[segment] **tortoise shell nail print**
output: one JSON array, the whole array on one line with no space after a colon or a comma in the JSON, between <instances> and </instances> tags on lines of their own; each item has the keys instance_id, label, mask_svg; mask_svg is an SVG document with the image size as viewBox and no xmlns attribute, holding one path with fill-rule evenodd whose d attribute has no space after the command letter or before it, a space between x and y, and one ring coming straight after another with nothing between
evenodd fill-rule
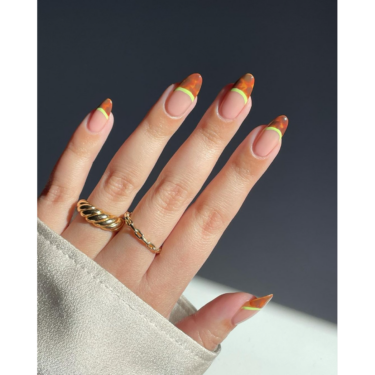
<instances>
[{"instance_id":1,"label":"tortoise shell nail print","mask_svg":"<svg viewBox=\"0 0 375 375\"><path fill-rule=\"evenodd\" d=\"M190 75L182 81L176 89L175 91L181 91L185 93L190 97L193 102L200 90L202 85L202 78L200 74L196 73Z\"/></svg>"},{"instance_id":2,"label":"tortoise shell nail print","mask_svg":"<svg viewBox=\"0 0 375 375\"><path fill-rule=\"evenodd\" d=\"M101 103L101 105L96 109L103 113L104 116L108 119L109 116L112 110L112 103L111 99L107 99Z\"/></svg>"},{"instance_id":3,"label":"tortoise shell nail print","mask_svg":"<svg viewBox=\"0 0 375 375\"><path fill-rule=\"evenodd\" d=\"M246 104L253 90L255 80L252 74L248 73L235 82L235 83L232 89L230 90L239 93L243 98Z\"/></svg>"},{"instance_id":4,"label":"tortoise shell nail print","mask_svg":"<svg viewBox=\"0 0 375 375\"><path fill-rule=\"evenodd\" d=\"M285 132L288 126L288 118L284 115L280 115L270 122L266 128L264 129L267 130L271 130L275 131L279 134L280 138L281 139Z\"/></svg>"},{"instance_id":5,"label":"tortoise shell nail print","mask_svg":"<svg viewBox=\"0 0 375 375\"><path fill-rule=\"evenodd\" d=\"M272 299L273 295L274 294L272 294L262 297L256 298L246 302L242 307L242 309L247 310L259 310L261 309Z\"/></svg>"}]
</instances>

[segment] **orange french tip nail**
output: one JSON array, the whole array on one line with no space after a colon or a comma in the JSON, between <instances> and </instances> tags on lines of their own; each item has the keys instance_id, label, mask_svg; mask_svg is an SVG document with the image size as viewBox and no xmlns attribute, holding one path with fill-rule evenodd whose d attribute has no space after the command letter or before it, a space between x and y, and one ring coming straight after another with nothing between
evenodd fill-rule
<instances>
[{"instance_id":1,"label":"orange french tip nail","mask_svg":"<svg viewBox=\"0 0 375 375\"><path fill-rule=\"evenodd\" d=\"M280 115L273 120L267 125L266 129L271 128L278 130L280 135L280 139L283 136L288 126L289 121L286 115Z\"/></svg>"},{"instance_id":2,"label":"orange french tip nail","mask_svg":"<svg viewBox=\"0 0 375 375\"><path fill-rule=\"evenodd\" d=\"M244 309L249 309L253 308L256 309L260 309L264 307L273 297L273 294L257 298L251 300L246 302L242 307Z\"/></svg>"},{"instance_id":3,"label":"orange french tip nail","mask_svg":"<svg viewBox=\"0 0 375 375\"><path fill-rule=\"evenodd\" d=\"M253 75L249 73L247 73L244 75L236 81L231 90L237 92L243 96L246 104L246 103L248 99L251 95L255 83L255 79Z\"/></svg>"},{"instance_id":4,"label":"orange french tip nail","mask_svg":"<svg viewBox=\"0 0 375 375\"><path fill-rule=\"evenodd\" d=\"M186 93L191 97L192 101L193 101L198 94L201 88L202 84L202 77L199 73L194 73L185 78L179 85L176 89L178 91L182 91Z\"/></svg>"},{"instance_id":5,"label":"orange french tip nail","mask_svg":"<svg viewBox=\"0 0 375 375\"><path fill-rule=\"evenodd\" d=\"M259 311L272 299L273 295L274 294L271 294L266 296L254 298L244 303L238 311L233 317L232 320L232 324L237 325L241 323L255 315Z\"/></svg>"},{"instance_id":6,"label":"orange french tip nail","mask_svg":"<svg viewBox=\"0 0 375 375\"><path fill-rule=\"evenodd\" d=\"M254 87L255 80L253 75L249 73L246 73L235 82L232 87L229 91L224 97L219 109L220 115L227 119L234 119L240 114L244 107L248 102Z\"/></svg>"},{"instance_id":7,"label":"orange french tip nail","mask_svg":"<svg viewBox=\"0 0 375 375\"><path fill-rule=\"evenodd\" d=\"M174 116L181 116L187 111L189 107L192 108L192 104L195 100L197 96L200 91L202 84L202 78L200 74L194 73L185 78L174 90L171 96L167 99L166 106L166 110L169 115Z\"/></svg>"},{"instance_id":8,"label":"orange french tip nail","mask_svg":"<svg viewBox=\"0 0 375 375\"><path fill-rule=\"evenodd\" d=\"M109 99L104 100L99 107L100 108L104 110L107 115L108 116L109 116L112 110L113 105L112 100L108 98Z\"/></svg>"},{"instance_id":9,"label":"orange french tip nail","mask_svg":"<svg viewBox=\"0 0 375 375\"><path fill-rule=\"evenodd\" d=\"M107 122L107 121L112 110L112 103L111 99L106 99L101 103L99 107L98 106L94 112L93 112L88 121L87 126L89 130L95 133L100 132L104 127Z\"/></svg>"}]
</instances>

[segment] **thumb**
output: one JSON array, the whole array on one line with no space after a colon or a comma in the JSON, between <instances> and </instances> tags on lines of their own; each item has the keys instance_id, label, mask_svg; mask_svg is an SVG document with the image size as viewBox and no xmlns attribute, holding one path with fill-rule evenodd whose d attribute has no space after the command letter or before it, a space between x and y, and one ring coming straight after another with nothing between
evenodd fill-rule
<instances>
[{"instance_id":1,"label":"thumb","mask_svg":"<svg viewBox=\"0 0 375 375\"><path fill-rule=\"evenodd\" d=\"M207 304L194 314L187 317L176 324L177 327L204 347L209 350L213 351L227 336L238 324L253 316L267 304L273 298L272 294L259 298L251 294L239 292L240 293L233 293L223 294Z\"/></svg>"}]
</instances>

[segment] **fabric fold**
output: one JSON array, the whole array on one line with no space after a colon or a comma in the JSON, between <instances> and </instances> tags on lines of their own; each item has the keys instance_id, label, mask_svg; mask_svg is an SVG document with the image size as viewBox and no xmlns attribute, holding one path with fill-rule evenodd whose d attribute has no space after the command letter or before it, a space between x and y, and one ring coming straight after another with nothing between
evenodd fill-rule
<instances>
[{"instance_id":1,"label":"fabric fold","mask_svg":"<svg viewBox=\"0 0 375 375\"><path fill-rule=\"evenodd\" d=\"M53 374L111 375L134 374L185 374L194 375L203 374L220 352L220 346L216 352L208 351L173 325L196 310L185 297L181 297L173 309L169 320L163 317L121 283L113 276L63 238L51 230L38 219L38 374L46 375Z\"/></svg>"}]
</instances>

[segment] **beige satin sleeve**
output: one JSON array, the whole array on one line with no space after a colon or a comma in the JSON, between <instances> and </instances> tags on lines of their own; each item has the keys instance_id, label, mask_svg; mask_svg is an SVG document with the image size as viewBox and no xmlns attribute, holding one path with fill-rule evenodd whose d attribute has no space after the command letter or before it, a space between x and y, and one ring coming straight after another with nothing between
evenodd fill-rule
<instances>
[{"instance_id":1,"label":"beige satin sleeve","mask_svg":"<svg viewBox=\"0 0 375 375\"><path fill-rule=\"evenodd\" d=\"M72 375L116 375L145 374L156 375L203 374L220 352L220 346L216 352L209 352L173 325L197 310L182 296L173 310L170 320L166 319L139 298L110 274L49 228L38 219L38 374L45 375L67 374Z\"/></svg>"}]
</instances>

